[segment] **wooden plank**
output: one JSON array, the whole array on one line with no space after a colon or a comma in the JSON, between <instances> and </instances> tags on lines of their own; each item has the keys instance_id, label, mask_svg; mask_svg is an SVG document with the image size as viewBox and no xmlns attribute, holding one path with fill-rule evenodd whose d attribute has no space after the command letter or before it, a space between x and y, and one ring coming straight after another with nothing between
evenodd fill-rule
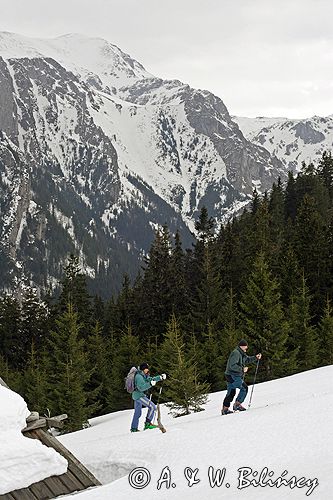
<instances>
[{"instance_id":1,"label":"wooden plank","mask_svg":"<svg viewBox=\"0 0 333 500\"><path fill-rule=\"evenodd\" d=\"M55 495L48 487L45 482L46 481L41 481L37 483L35 483L29 487L29 488L34 495L35 495L38 500L46 500L53 499Z\"/></svg>"},{"instance_id":2,"label":"wooden plank","mask_svg":"<svg viewBox=\"0 0 333 500\"><path fill-rule=\"evenodd\" d=\"M57 416L48 418L48 416L46 419L48 427L63 428L64 424L64 419L65 421L68 417L67 414L63 414Z\"/></svg>"},{"instance_id":3,"label":"wooden plank","mask_svg":"<svg viewBox=\"0 0 333 500\"><path fill-rule=\"evenodd\" d=\"M25 433L35 429L46 428L47 426L46 418L40 418L40 419L30 422L21 432L25 434Z\"/></svg>"},{"instance_id":4,"label":"wooden plank","mask_svg":"<svg viewBox=\"0 0 333 500\"><path fill-rule=\"evenodd\" d=\"M80 482L84 488L89 488L92 486L91 481L92 480L77 467L72 462L68 462L68 469Z\"/></svg>"},{"instance_id":5,"label":"wooden plank","mask_svg":"<svg viewBox=\"0 0 333 500\"><path fill-rule=\"evenodd\" d=\"M0 500L15 500L15 498L10 494L12 493L5 493L7 494L0 495Z\"/></svg>"},{"instance_id":6,"label":"wooden plank","mask_svg":"<svg viewBox=\"0 0 333 500\"><path fill-rule=\"evenodd\" d=\"M57 421L62 421L68 419L68 415L66 414L60 414L62 415L58 415L53 417L46 417L47 420L52 419L53 421L53 419Z\"/></svg>"},{"instance_id":7,"label":"wooden plank","mask_svg":"<svg viewBox=\"0 0 333 500\"><path fill-rule=\"evenodd\" d=\"M55 438L49 434L40 429L32 430L29 434L37 438L46 445L53 448L68 460L69 463L72 462L72 464L70 467L71 472L76 476L81 472L85 477L89 479L89 484L86 486L97 486L102 485L87 468L76 459L76 457ZM81 481L81 474L80 479Z\"/></svg>"},{"instance_id":8,"label":"wooden plank","mask_svg":"<svg viewBox=\"0 0 333 500\"><path fill-rule=\"evenodd\" d=\"M31 412L29 416L26 418L26 422L27 424L34 421L39 420L40 417L38 412L33 412L35 411Z\"/></svg>"},{"instance_id":9,"label":"wooden plank","mask_svg":"<svg viewBox=\"0 0 333 500\"><path fill-rule=\"evenodd\" d=\"M23 488L25 489L16 490L11 492L15 500L38 500L38 497L35 496L29 489L30 488Z\"/></svg>"},{"instance_id":10,"label":"wooden plank","mask_svg":"<svg viewBox=\"0 0 333 500\"><path fill-rule=\"evenodd\" d=\"M85 489L85 486L76 478L74 474L69 471L67 473L61 476L60 477L61 480L70 492L81 491Z\"/></svg>"},{"instance_id":11,"label":"wooden plank","mask_svg":"<svg viewBox=\"0 0 333 500\"><path fill-rule=\"evenodd\" d=\"M61 480L61 476L52 476L48 478L47 478L43 481L46 486L50 489L53 494L52 498L57 497L57 496L67 494L72 492L68 490L65 485Z\"/></svg>"}]
</instances>

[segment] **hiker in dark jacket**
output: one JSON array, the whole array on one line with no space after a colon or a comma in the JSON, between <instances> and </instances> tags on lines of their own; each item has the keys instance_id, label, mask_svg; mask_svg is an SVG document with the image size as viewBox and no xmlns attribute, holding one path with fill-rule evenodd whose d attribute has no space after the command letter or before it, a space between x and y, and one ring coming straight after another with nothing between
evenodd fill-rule
<instances>
[{"instance_id":1,"label":"hiker in dark jacket","mask_svg":"<svg viewBox=\"0 0 333 500\"><path fill-rule=\"evenodd\" d=\"M227 388L227 393L223 403L221 414L224 415L232 413L229 409L230 405L234 398L236 393L236 388L240 389L237 399L233 406L233 411L244 411L247 409L242 406L242 404L246 397L248 391L248 387L244 380L244 375L248 369L246 365L257 362L262 357L261 352L255 356L247 356L246 352L249 344L243 339L239 343L237 348L232 351L228 359L225 373L225 377L228 383Z\"/></svg>"},{"instance_id":2,"label":"hiker in dark jacket","mask_svg":"<svg viewBox=\"0 0 333 500\"><path fill-rule=\"evenodd\" d=\"M146 363L142 363L139 367L139 369L135 375L134 382L134 386L135 388L132 394L132 397L134 401L134 414L131 426L131 432L138 432L139 420L141 416L143 406L148 408L144 429L152 429L158 427L152 423L156 410L156 405L147 397L146 393L151 387L155 386L157 382L166 379L166 375L164 374L153 377L149 376L149 365Z\"/></svg>"}]
</instances>

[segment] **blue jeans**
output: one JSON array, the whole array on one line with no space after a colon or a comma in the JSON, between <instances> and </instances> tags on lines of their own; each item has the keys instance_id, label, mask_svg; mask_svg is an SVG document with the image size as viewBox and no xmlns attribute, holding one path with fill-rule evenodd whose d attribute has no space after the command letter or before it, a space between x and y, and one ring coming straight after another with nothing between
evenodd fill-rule
<instances>
[{"instance_id":1,"label":"blue jeans","mask_svg":"<svg viewBox=\"0 0 333 500\"><path fill-rule=\"evenodd\" d=\"M134 410L135 408L134 415L132 421L131 428L134 429L138 429L139 421L140 418L142 413L142 407L148 407L147 418L146 416L146 421L150 422L153 420L156 410L156 406L150 399L145 396L134 401Z\"/></svg>"},{"instance_id":2,"label":"blue jeans","mask_svg":"<svg viewBox=\"0 0 333 500\"><path fill-rule=\"evenodd\" d=\"M227 388L227 393L223 403L223 406L229 407L231 403L234 398L237 388L240 389L239 393L237 397L237 401L241 403L245 400L248 390L248 386L244 381L241 376L230 375L226 375L227 383L228 381Z\"/></svg>"}]
</instances>

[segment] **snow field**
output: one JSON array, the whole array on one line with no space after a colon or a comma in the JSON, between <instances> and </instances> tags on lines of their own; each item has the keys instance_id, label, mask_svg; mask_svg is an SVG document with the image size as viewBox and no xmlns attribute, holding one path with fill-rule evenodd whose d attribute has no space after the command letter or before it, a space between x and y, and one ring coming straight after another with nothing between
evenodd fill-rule
<instances>
[{"instance_id":1,"label":"snow field","mask_svg":"<svg viewBox=\"0 0 333 500\"><path fill-rule=\"evenodd\" d=\"M129 432L132 415L131 410L110 414L92 420L90 428L60 437L61 441L106 485L79 493L83 498L92 499L114 498L120 500L127 498L163 499L244 498L251 500L265 499L299 499L308 496L322 500L331 498L333 463L333 390L332 385L333 365L281 379L256 385L251 408L246 412L225 416L220 416L220 408L225 392L211 394L203 412L175 419L168 415L166 406L162 406L162 421L168 431L164 435L157 429L133 434ZM224 480L220 486L212 486L219 468ZM267 485L269 478L273 482L282 477L285 481L280 487ZM145 488L134 488L129 481L129 475L132 470L131 481L139 485L149 482ZM262 486L255 486L253 481L261 479ZM141 420L141 427L144 421L144 413ZM137 467L146 468L140 472Z\"/></svg>"}]
</instances>

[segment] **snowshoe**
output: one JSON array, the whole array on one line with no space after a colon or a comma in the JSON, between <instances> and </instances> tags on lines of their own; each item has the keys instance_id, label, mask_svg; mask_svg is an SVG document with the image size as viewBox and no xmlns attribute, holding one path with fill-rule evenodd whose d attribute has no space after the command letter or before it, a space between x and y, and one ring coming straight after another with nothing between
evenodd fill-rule
<instances>
[{"instance_id":1,"label":"snowshoe","mask_svg":"<svg viewBox=\"0 0 333 500\"><path fill-rule=\"evenodd\" d=\"M159 428L158 427L158 425L153 424L150 422L146 422L144 426L144 430L151 429Z\"/></svg>"},{"instance_id":2,"label":"snowshoe","mask_svg":"<svg viewBox=\"0 0 333 500\"><path fill-rule=\"evenodd\" d=\"M243 404L237 403L236 402L233 406L233 410L236 411L246 411L246 408L241 405Z\"/></svg>"}]
</instances>

